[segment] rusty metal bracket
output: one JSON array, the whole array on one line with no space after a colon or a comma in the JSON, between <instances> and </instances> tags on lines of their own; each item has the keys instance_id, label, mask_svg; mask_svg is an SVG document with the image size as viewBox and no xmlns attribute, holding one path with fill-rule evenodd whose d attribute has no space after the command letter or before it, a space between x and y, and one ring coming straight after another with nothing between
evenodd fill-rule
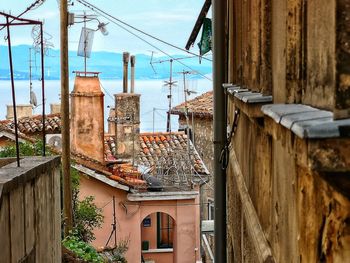
<instances>
[{"instance_id":1,"label":"rusty metal bracket","mask_svg":"<svg viewBox=\"0 0 350 263\"><path fill-rule=\"evenodd\" d=\"M235 112L234 118L231 129L230 133L227 137L225 144L221 152L220 157L221 168L225 171L228 166L229 162L229 156L231 145L232 139L234 136L238 126L238 124L240 113L240 109L236 109Z\"/></svg>"}]
</instances>

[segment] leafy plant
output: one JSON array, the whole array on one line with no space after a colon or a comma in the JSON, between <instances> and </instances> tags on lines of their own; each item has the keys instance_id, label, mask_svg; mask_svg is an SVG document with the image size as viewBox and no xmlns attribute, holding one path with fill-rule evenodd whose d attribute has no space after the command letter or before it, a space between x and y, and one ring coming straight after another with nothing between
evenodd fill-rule
<instances>
[{"instance_id":1,"label":"leafy plant","mask_svg":"<svg viewBox=\"0 0 350 263\"><path fill-rule=\"evenodd\" d=\"M74 228L77 232L77 236L83 241L90 242L96 238L93 233L93 229L97 227L101 227L103 220L102 209L98 208L93 202L95 198L93 196L89 196L81 201L77 201L77 205L74 211Z\"/></svg>"},{"instance_id":2,"label":"leafy plant","mask_svg":"<svg viewBox=\"0 0 350 263\"><path fill-rule=\"evenodd\" d=\"M78 235L77 231L72 231L62 242L65 247L73 252L80 258L88 262L93 262L91 263L100 262L104 262L103 258L102 258L92 246L81 240L79 236Z\"/></svg>"},{"instance_id":3,"label":"leafy plant","mask_svg":"<svg viewBox=\"0 0 350 263\"><path fill-rule=\"evenodd\" d=\"M43 142L42 140L38 140L33 143L31 142L24 142L19 144L19 152L20 156L41 156L42 154L43 146ZM16 146L14 145L10 145L3 147L0 151L0 157L4 158L5 157L15 157L16 155ZM46 155L51 155L51 151L50 151L49 147L46 146Z\"/></svg>"},{"instance_id":4,"label":"leafy plant","mask_svg":"<svg viewBox=\"0 0 350 263\"><path fill-rule=\"evenodd\" d=\"M129 238L125 239L119 241L117 245L113 250L113 261L115 261L119 263L127 263L127 261L125 257L125 254L129 247L130 240L130 236Z\"/></svg>"}]
</instances>

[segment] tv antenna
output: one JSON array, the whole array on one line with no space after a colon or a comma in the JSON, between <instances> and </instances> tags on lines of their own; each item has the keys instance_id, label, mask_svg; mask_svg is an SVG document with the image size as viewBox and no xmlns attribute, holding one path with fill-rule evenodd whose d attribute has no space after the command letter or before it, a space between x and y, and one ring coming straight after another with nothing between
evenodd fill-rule
<instances>
[{"instance_id":1,"label":"tv antenna","mask_svg":"<svg viewBox=\"0 0 350 263\"><path fill-rule=\"evenodd\" d=\"M153 51L150 50L149 52L151 52L151 55L150 64L155 75L157 74L157 73L153 65L153 55L157 52Z\"/></svg>"},{"instance_id":2,"label":"tv antenna","mask_svg":"<svg viewBox=\"0 0 350 263\"><path fill-rule=\"evenodd\" d=\"M176 58L167 59L163 60L153 61L153 51L152 54L150 63L153 69L153 64L159 64L169 62L170 64L170 68L169 81L163 81L165 82L164 86L168 86L169 88L169 93L167 96L167 97L169 101L169 107L167 115L167 132L171 132L171 116L172 98L172 87L176 86L177 81L173 81L172 75L173 67L173 62L175 61L188 59L196 57L197 56L193 56Z\"/></svg>"},{"instance_id":3,"label":"tv antenna","mask_svg":"<svg viewBox=\"0 0 350 263\"><path fill-rule=\"evenodd\" d=\"M96 15L87 15L85 11L84 11L83 15L76 15L72 13L69 14L69 19L68 23L69 25L73 25L76 23L84 23L84 25L82 29L79 42L78 51L77 55L83 57L84 57L84 67L85 77L87 73L87 58L90 58L94 36L95 31L100 31L106 37L109 33L106 28L106 27L108 23L104 23L99 20ZM93 29L89 28L86 27L86 23L91 21L95 19L98 23L97 29ZM82 19L82 21L76 21L76 19Z\"/></svg>"},{"instance_id":4,"label":"tv antenna","mask_svg":"<svg viewBox=\"0 0 350 263\"><path fill-rule=\"evenodd\" d=\"M169 106L167 116L167 132L171 132L171 113L170 113L172 105L172 87L175 86L176 86L177 81L173 81L172 74L173 59L169 59L171 60L166 60L155 62L153 63L158 63L169 62L170 64L170 72L169 79L168 81L164 81L164 86L168 86L169 90L169 95L168 93L167 97L169 101Z\"/></svg>"},{"instance_id":5,"label":"tv antenna","mask_svg":"<svg viewBox=\"0 0 350 263\"><path fill-rule=\"evenodd\" d=\"M187 142L187 150L189 155L190 153L190 146L189 139L190 141L189 116L189 111L187 101L187 96L189 96L192 94L198 93L197 92L189 90L186 86L186 75L193 74L195 74L195 72L182 70L184 71L178 73L183 75L183 88L185 103L185 112L186 124ZM193 114L192 115L193 117Z\"/></svg>"}]
</instances>

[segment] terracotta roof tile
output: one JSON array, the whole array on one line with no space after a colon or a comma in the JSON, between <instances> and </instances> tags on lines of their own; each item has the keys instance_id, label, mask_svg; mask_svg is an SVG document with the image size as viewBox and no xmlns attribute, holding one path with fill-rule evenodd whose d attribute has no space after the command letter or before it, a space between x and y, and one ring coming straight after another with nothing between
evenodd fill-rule
<instances>
[{"instance_id":1,"label":"terracotta roof tile","mask_svg":"<svg viewBox=\"0 0 350 263\"><path fill-rule=\"evenodd\" d=\"M189 113L193 113L195 116L204 117L212 117L213 115L213 91L210 91L198 96L191 100L187 101L187 105ZM171 109L171 114L182 115L184 115L185 111L185 103L180 104Z\"/></svg>"},{"instance_id":2,"label":"terracotta roof tile","mask_svg":"<svg viewBox=\"0 0 350 263\"><path fill-rule=\"evenodd\" d=\"M137 163L143 165L150 167L157 166L162 159L163 158L172 158L176 154L187 154L187 135L181 132L177 132L167 133L158 132L156 133L144 133L140 134L139 139L140 147L140 151L137 157ZM195 149L191 142L190 147L190 157L192 165L195 169L197 173L202 174L208 174L208 173L201 159ZM109 135L107 135L105 139L105 158L106 162L113 162L117 160L115 157L116 155L113 149L114 138Z\"/></svg>"},{"instance_id":3,"label":"terracotta roof tile","mask_svg":"<svg viewBox=\"0 0 350 263\"><path fill-rule=\"evenodd\" d=\"M42 117L42 115L36 115L38 116L20 118L18 121L18 128L21 133L25 134L30 135L34 133L41 132L43 128ZM51 115L46 115L45 126L45 128L46 132L51 133L60 133L61 131L61 119L59 114L49 114ZM13 120L4 120L0 122L0 127L10 129L14 129L15 125Z\"/></svg>"}]
</instances>

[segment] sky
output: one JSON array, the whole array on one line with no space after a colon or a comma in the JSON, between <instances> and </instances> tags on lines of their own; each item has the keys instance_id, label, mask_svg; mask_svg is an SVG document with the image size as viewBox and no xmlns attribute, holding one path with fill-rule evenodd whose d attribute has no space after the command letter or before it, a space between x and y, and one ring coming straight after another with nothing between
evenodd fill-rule
<instances>
[{"instance_id":1,"label":"sky","mask_svg":"<svg viewBox=\"0 0 350 263\"><path fill-rule=\"evenodd\" d=\"M107 0L87 0L92 4L135 27L175 45L184 48L190 34L205 0ZM155 49L124 30L110 22L107 26L110 35L104 37L100 32L96 32L93 44L93 51L111 51L120 53L126 51L136 54L142 53L148 54ZM53 44L55 49L59 49L59 8L58 4L59 0L46 0L41 6L23 16L23 18L37 19L44 20L44 30L53 37L49 41ZM0 0L0 10L13 15L17 15L26 9L35 0ZM33 40L31 36L31 26L15 27L11 28L12 41L13 45L26 44L32 44ZM69 28L69 50L77 50L82 24L77 23ZM69 12L82 15L84 10L89 14L94 14L94 12L88 9L76 1L73 1L74 5L69 6ZM139 35L166 52L172 54L181 54L181 52L137 33ZM6 45L5 38L5 30L0 31L0 45ZM94 29L99 24L95 21L88 22L88 27ZM190 50L198 54L197 44ZM108 22L105 18L99 16L98 19L102 22ZM165 55L157 51L156 55ZM199 35L196 42L196 44L199 40ZM47 34L46 38L51 38Z\"/></svg>"}]
</instances>

